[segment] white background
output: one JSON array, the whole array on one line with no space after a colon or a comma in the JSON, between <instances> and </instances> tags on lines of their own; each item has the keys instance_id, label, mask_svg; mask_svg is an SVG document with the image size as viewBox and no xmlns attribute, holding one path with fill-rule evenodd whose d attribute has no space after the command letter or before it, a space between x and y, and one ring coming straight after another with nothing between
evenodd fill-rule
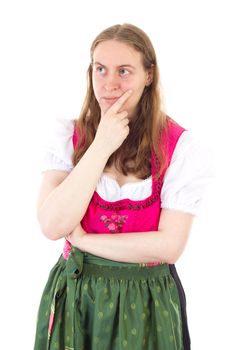
<instances>
[{"instance_id":1,"label":"white background","mask_svg":"<svg viewBox=\"0 0 233 350\"><path fill-rule=\"evenodd\" d=\"M157 54L167 113L183 126L193 131L204 145L211 150L216 168L216 177L206 194L200 216L196 218L187 248L176 265L187 295L188 315L193 350L220 349L230 349L232 342L232 239L232 155L232 88L233 70L232 35L233 31L231 1L107 1L33 1L14 1L8 0L0 4L0 20L1 52L0 56L1 174L1 296L0 300L1 334L1 349L33 349L36 316L40 298L49 272L61 253L63 241L48 241L41 232L36 217L36 203L41 177L40 170L43 144L51 122L57 116L72 118L77 117L86 88L85 76L89 61L89 48L96 35L108 26L119 23L129 22L140 27L150 36Z\"/></svg>"}]
</instances>

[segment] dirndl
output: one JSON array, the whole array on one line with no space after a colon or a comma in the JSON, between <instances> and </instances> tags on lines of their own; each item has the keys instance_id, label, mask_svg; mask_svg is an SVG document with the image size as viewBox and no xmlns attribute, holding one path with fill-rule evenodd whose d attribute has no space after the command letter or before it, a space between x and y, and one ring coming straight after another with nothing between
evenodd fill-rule
<instances>
[{"instance_id":1,"label":"dirndl","mask_svg":"<svg viewBox=\"0 0 233 350\"><path fill-rule=\"evenodd\" d=\"M67 260L61 255L50 273L41 298L37 318L34 350L133 350L186 350L183 343L182 306L180 302L179 289L168 264L164 264L152 266L145 266L144 264L119 262L106 259L84 252L73 246Z\"/></svg>"}]
</instances>

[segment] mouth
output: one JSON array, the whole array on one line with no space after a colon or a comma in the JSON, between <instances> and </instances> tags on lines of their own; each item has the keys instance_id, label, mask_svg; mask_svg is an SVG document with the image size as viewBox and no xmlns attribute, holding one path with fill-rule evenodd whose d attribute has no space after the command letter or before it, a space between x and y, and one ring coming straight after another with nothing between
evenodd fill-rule
<instances>
[{"instance_id":1,"label":"mouth","mask_svg":"<svg viewBox=\"0 0 233 350\"><path fill-rule=\"evenodd\" d=\"M101 97L104 99L108 99L106 100L110 99L108 100L117 99L121 96L113 96L109 97Z\"/></svg>"},{"instance_id":2,"label":"mouth","mask_svg":"<svg viewBox=\"0 0 233 350\"><path fill-rule=\"evenodd\" d=\"M102 101L103 100L108 103L112 103L116 102L119 98L120 97L102 97Z\"/></svg>"}]
</instances>

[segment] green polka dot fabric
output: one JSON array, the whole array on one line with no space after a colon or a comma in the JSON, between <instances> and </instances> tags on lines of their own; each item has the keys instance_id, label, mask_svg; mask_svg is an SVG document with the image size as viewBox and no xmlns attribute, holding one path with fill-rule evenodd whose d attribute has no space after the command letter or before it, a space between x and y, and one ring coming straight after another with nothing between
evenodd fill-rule
<instances>
[{"instance_id":1,"label":"green polka dot fabric","mask_svg":"<svg viewBox=\"0 0 233 350\"><path fill-rule=\"evenodd\" d=\"M183 350L181 313L179 297L176 285L171 275L167 264L155 266L143 266L139 264L117 262L82 252L78 248L72 247L68 260L64 259L62 254L50 272L47 283L43 292L38 312L34 350L119 350L123 349L138 350Z\"/></svg>"}]
</instances>

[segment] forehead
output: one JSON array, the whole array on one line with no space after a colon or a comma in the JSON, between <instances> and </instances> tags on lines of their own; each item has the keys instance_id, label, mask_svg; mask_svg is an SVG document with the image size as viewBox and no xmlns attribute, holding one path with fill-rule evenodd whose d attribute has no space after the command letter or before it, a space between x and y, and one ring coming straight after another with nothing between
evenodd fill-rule
<instances>
[{"instance_id":1,"label":"forehead","mask_svg":"<svg viewBox=\"0 0 233 350\"><path fill-rule=\"evenodd\" d=\"M93 53L93 62L99 62L104 65L108 66L112 65L113 66L119 66L129 64L136 66L138 65L142 65L142 57L141 53L137 51L131 46L119 41L113 40L108 40L99 43L95 49Z\"/></svg>"}]
</instances>

